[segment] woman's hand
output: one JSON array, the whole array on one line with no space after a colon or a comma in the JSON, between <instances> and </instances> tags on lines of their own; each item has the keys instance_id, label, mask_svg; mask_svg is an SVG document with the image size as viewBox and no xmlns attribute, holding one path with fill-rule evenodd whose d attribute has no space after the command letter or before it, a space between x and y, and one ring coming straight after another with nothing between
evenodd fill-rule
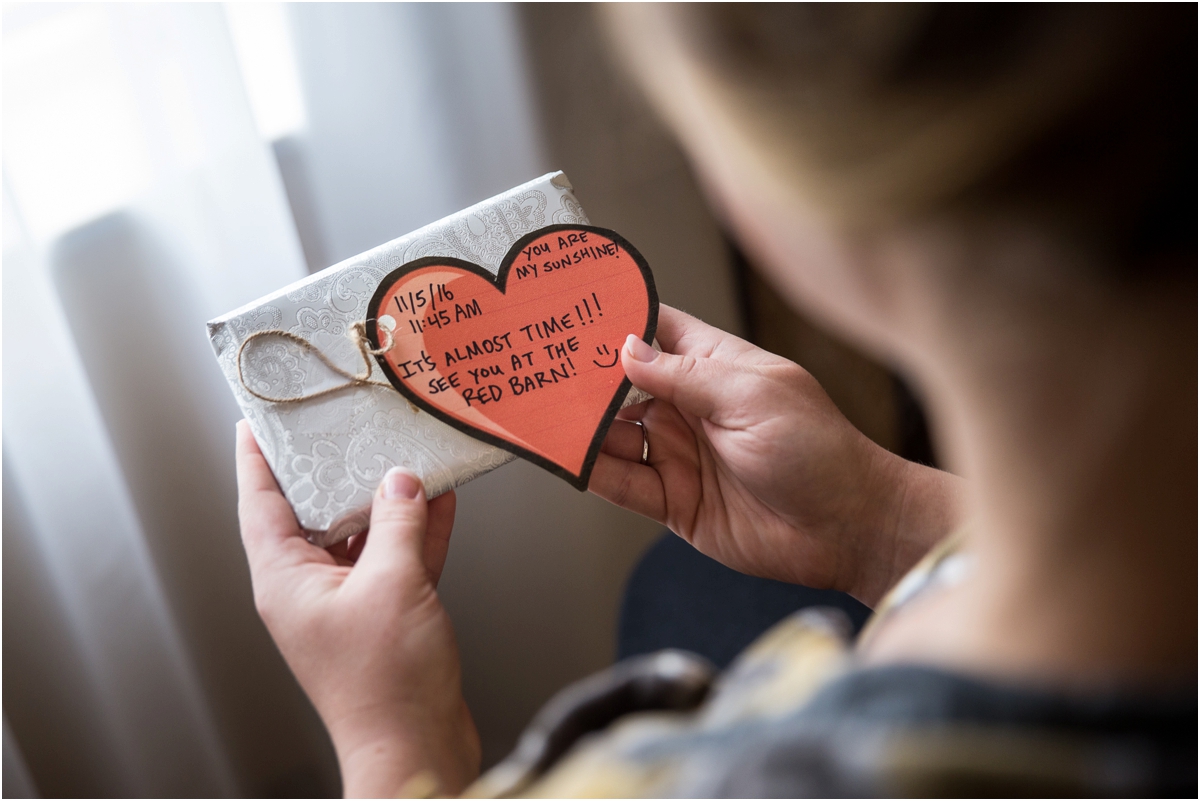
<instances>
[{"instance_id":1,"label":"woman's hand","mask_svg":"<svg viewBox=\"0 0 1200 801\"><path fill-rule=\"evenodd\" d=\"M799 366L667 306L661 306L657 336L662 354L631 335L621 353L623 366L632 383L656 398L623 411L609 432L590 479L591 491L621 506L663 523L704 553L741 572L814 587L841 589L870 605L957 523L960 480L940 471L907 462L871 442L847 421L812 376ZM642 465L643 431L648 445L648 462Z\"/></svg>"},{"instance_id":2,"label":"woman's hand","mask_svg":"<svg viewBox=\"0 0 1200 801\"><path fill-rule=\"evenodd\" d=\"M251 570L257 608L282 654L325 722L338 753L346 796L394 796L421 772L438 783L437 792L457 794L477 775L480 757L478 735L461 693L459 657L451 625L435 591L445 561L455 510L453 492L427 502L419 479L404 470L393 469L385 477L374 500L369 532L326 551L306 542L245 421L238 424L237 453L241 531Z\"/></svg>"}]
</instances>

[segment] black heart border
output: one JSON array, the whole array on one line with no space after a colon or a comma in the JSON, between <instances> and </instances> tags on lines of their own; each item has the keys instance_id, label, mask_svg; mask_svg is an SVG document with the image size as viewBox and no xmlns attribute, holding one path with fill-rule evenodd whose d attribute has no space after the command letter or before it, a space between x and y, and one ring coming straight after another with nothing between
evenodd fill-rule
<instances>
[{"instance_id":1,"label":"black heart border","mask_svg":"<svg viewBox=\"0 0 1200 801\"><path fill-rule=\"evenodd\" d=\"M454 267L475 273L493 284L501 294L506 294L509 270L525 245L550 233L566 231L595 233L618 244L634 259L644 279L649 303L646 324L642 339L648 344L652 343L657 329L659 301L655 283L649 265L637 249L616 231L599 227L573 224L557 224L540 228L518 239L510 248L495 275L477 264L453 257L425 257L406 263L387 274L380 283L367 306L366 334L374 349L380 349L376 319L379 308L388 289L406 274L428 266L440 265ZM578 490L585 492L603 441L632 385L628 377L624 378L609 404L594 434L579 474L572 473L554 462L494 435L479 430L442 411L408 388L393 372L383 355L377 355L376 359L392 386L415 405L443 422L473 438L503 449L523 458L562 478Z\"/></svg>"}]
</instances>

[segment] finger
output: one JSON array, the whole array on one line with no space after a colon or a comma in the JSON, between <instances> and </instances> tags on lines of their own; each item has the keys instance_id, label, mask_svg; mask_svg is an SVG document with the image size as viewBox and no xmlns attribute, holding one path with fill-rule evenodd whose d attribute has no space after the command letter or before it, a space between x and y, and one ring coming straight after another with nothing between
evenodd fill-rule
<instances>
[{"instance_id":1,"label":"finger","mask_svg":"<svg viewBox=\"0 0 1200 801\"><path fill-rule=\"evenodd\" d=\"M456 509L456 495L452 490L428 502L428 522L424 548L424 563L434 588L438 585L447 557Z\"/></svg>"},{"instance_id":2,"label":"finger","mask_svg":"<svg viewBox=\"0 0 1200 801\"><path fill-rule=\"evenodd\" d=\"M745 385L747 374L734 364L709 358L658 352L634 335L629 335L621 354L623 368L633 384L686 413L721 424L730 411L737 409L746 390Z\"/></svg>"},{"instance_id":3,"label":"finger","mask_svg":"<svg viewBox=\"0 0 1200 801\"><path fill-rule=\"evenodd\" d=\"M614 420L602 444L601 452L623 460L640 462L643 455L645 440L643 427L639 424L620 420Z\"/></svg>"},{"instance_id":4,"label":"finger","mask_svg":"<svg viewBox=\"0 0 1200 801\"><path fill-rule=\"evenodd\" d=\"M766 353L750 343L670 306L660 304L656 338L662 350L670 353L703 357L719 356L730 359Z\"/></svg>"},{"instance_id":5,"label":"finger","mask_svg":"<svg viewBox=\"0 0 1200 801\"><path fill-rule=\"evenodd\" d=\"M723 332L680 310L665 304L660 304L658 320L655 337L661 347L668 352L679 353L679 347L684 340L689 339L693 345L709 341L715 342Z\"/></svg>"},{"instance_id":6,"label":"finger","mask_svg":"<svg viewBox=\"0 0 1200 801\"><path fill-rule=\"evenodd\" d=\"M280 491L273 475L255 440L247 422L243 420L237 424L236 455L236 468L239 491L238 506L241 534L252 574L257 575L269 564L284 558L291 560L319 559L324 552L304 540L292 509Z\"/></svg>"},{"instance_id":7,"label":"finger","mask_svg":"<svg viewBox=\"0 0 1200 801\"><path fill-rule=\"evenodd\" d=\"M350 559L348 551L349 543L347 539L325 548L326 552L332 556L335 562L341 566L348 566L353 564L353 560Z\"/></svg>"},{"instance_id":8,"label":"finger","mask_svg":"<svg viewBox=\"0 0 1200 801\"><path fill-rule=\"evenodd\" d=\"M658 473L653 467L615 457L602 452L598 454L589 481L589 491L614 504L662 523L666 522L667 506L663 483Z\"/></svg>"},{"instance_id":9,"label":"finger","mask_svg":"<svg viewBox=\"0 0 1200 801\"><path fill-rule=\"evenodd\" d=\"M419 478L405 468L395 467L386 473L373 498L369 534L350 580L380 574L406 574L419 569L422 580L424 576L422 553L428 515L424 489Z\"/></svg>"},{"instance_id":10,"label":"finger","mask_svg":"<svg viewBox=\"0 0 1200 801\"><path fill-rule=\"evenodd\" d=\"M361 533L353 535L347 540L347 558L353 563L357 561L361 554L366 542L368 532L361 532Z\"/></svg>"}]
</instances>

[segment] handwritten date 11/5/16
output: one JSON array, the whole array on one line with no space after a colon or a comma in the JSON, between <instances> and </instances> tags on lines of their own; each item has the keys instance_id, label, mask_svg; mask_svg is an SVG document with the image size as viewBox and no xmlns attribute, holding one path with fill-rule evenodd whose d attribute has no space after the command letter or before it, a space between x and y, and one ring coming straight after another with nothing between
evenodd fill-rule
<instances>
[{"instance_id":1,"label":"handwritten date 11/5/16","mask_svg":"<svg viewBox=\"0 0 1200 801\"><path fill-rule=\"evenodd\" d=\"M426 287L397 294L393 299L398 309L401 314L417 314L427 306L430 306L431 310L437 310L439 301L444 304L454 299L454 293L443 283L434 284L429 282Z\"/></svg>"}]
</instances>

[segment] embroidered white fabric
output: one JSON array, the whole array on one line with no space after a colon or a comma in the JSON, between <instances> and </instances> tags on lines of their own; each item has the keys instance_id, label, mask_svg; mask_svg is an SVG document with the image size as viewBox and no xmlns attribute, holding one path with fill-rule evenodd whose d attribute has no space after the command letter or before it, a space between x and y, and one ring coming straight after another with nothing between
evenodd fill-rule
<instances>
[{"instance_id":1,"label":"embroidered white fabric","mask_svg":"<svg viewBox=\"0 0 1200 801\"><path fill-rule=\"evenodd\" d=\"M508 249L519 237L551 223L589 223L564 173L556 171L322 271L208 323L210 341L222 369L267 460L309 540L325 548L367 528L371 498L385 472L400 464L422 476L429 497L437 496L516 458L510 453L478 441L413 408L397 391L382 387L352 387L309 401L281 405L261 400L244 390L239 381L235 357L242 342L254 331L284 329L307 340L345 370L362 372L362 360L347 333L351 323L365 318L367 305L383 277L404 263L426 256L451 256L474 262L495 273ZM300 396L345 381L300 347L281 338L262 337L248 346L242 360L245 380L262 394L278 397ZM649 397L634 389L625 400L626 406ZM373 379L386 381L374 363Z\"/></svg>"}]
</instances>

